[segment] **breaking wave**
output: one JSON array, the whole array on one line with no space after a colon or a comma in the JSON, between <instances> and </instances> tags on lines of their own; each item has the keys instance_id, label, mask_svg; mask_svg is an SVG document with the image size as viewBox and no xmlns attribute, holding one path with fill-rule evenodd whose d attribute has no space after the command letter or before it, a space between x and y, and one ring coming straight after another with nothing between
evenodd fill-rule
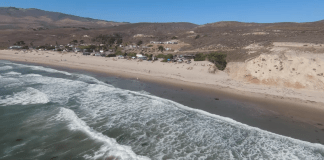
<instances>
[{"instance_id":1,"label":"breaking wave","mask_svg":"<svg viewBox=\"0 0 324 160\"><path fill-rule=\"evenodd\" d=\"M19 104L23 105L36 104L44 104L49 102L49 100L47 96L43 93L36 89L29 87L26 90L21 92L15 93L12 95L8 95L4 97L3 96L1 100L0 98L0 105L4 106L5 105L14 105Z\"/></svg>"},{"instance_id":2,"label":"breaking wave","mask_svg":"<svg viewBox=\"0 0 324 160\"><path fill-rule=\"evenodd\" d=\"M14 71L0 75L0 86L7 90L0 97L0 106L39 104L45 104L51 102L52 106L42 109L42 115L45 122L43 128L49 129L53 126L64 124L66 131L62 129L57 131L72 134L79 132L86 134L89 139L100 144L96 149L88 148L87 152L83 150L77 153L84 159L102 159L111 157L125 159L212 159L324 159L324 145L315 144L279 135L240 123L232 119L216 115L200 110L191 108L175 102L152 95L145 91L132 91L120 89L102 82L93 77L80 74L64 74L57 77L46 74L32 72L36 70L46 70L46 72L63 73L60 71L36 66L20 65L12 63ZM27 74L19 74L15 66L24 70L33 70ZM7 88L11 84L17 84L17 88ZM35 121L42 119L36 116Z\"/></svg>"},{"instance_id":3,"label":"breaking wave","mask_svg":"<svg viewBox=\"0 0 324 160\"><path fill-rule=\"evenodd\" d=\"M11 66L2 66L1 68L0 66L0 71L9 70L14 68Z\"/></svg>"},{"instance_id":4,"label":"breaking wave","mask_svg":"<svg viewBox=\"0 0 324 160\"><path fill-rule=\"evenodd\" d=\"M146 160L150 158L148 158L143 156L139 156L134 153L129 146L125 146L121 145L118 144L115 139L110 138L106 136L101 133L99 133L92 129L73 112L72 110L64 108L60 108L60 110L58 114L54 119L62 121L68 121L69 123L69 129L73 130L77 130L81 131L85 133L91 138L98 141L102 142L103 144L100 149L100 150L96 151L93 155L85 155L84 158L89 159L95 159L103 157L107 157L111 156L125 160Z\"/></svg>"}]
</instances>

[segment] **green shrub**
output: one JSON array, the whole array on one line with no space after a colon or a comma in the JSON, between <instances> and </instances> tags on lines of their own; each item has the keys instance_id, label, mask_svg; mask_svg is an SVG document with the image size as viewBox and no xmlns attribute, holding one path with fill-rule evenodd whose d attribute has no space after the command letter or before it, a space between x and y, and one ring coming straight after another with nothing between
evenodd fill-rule
<instances>
[{"instance_id":1,"label":"green shrub","mask_svg":"<svg viewBox=\"0 0 324 160\"><path fill-rule=\"evenodd\" d=\"M199 53L195 55L194 61L205 61L206 57L207 56L202 53Z\"/></svg>"},{"instance_id":2,"label":"green shrub","mask_svg":"<svg viewBox=\"0 0 324 160\"><path fill-rule=\"evenodd\" d=\"M163 58L167 60L168 59L173 59L173 55L172 54L162 55L164 54L159 54L155 57L159 58Z\"/></svg>"},{"instance_id":3,"label":"green shrub","mask_svg":"<svg viewBox=\"0 0 324 160\"><path fill-rule=\"evenodd\" d=\"M27 46L23 46L22 49L29 49L29 47Z\"/></svg>"},{"instance_id":4,"label":"green shrub","mask_svg":"<svg viewBox=\"0 0 324 160\"><path fill-rule=\"evenodd\" d=\"M226 59L227 55L226 54L214 52L215 53L211 53L207 55L208 60L213 63L214 63L216 67L220 70L224 70L225 69L227 64Z\"/></svg>"},{"instance_id":5,"label":"green shrub","mask_svg":"<svg viewBox=\"0 0 324 160\"><path fill-rule=\"evenodd\" d=\"M165 54L165 59L173 59L173 55L171 54L167 54L166 56Z\"/></svg>"},{"instance_id":6,"label":"green shrub","mask_svg":"<svg viewBox=\"0 0 324 160\"><path fill-rule=\"evenodd\" d=\"M165 58L165 55L161 54L159 54L155 57L160 58Z\"/></svg>"},{"instance_id":7,"label":"green shrub","mask_svg":"<svg viewBox=\"0 0 324 160\"><path fill-rule=\"evenodd\" d=\"M120 51L118 51L114 54L119 55L123 55L125 54Z\"/></svg>"},{"instance_id":8,"label":"green shrub","mask_svg":"<svg viewBox=\"0 0 324 160\"><path fill-rule=\"evenodd\" d=\"M110 54L108 55L106 56L108 57L116 57L116 54Z\"/></svg>"},{"instance_id":9,"label":"green shrub","mask_svg":"<svg viewBox=\"0 0 324 160\"><path fill-rule=\"evenodd\" d=\"M130 57L136 57L136 53L127 53L127 56Z\"/></svg>"}]
</instances>

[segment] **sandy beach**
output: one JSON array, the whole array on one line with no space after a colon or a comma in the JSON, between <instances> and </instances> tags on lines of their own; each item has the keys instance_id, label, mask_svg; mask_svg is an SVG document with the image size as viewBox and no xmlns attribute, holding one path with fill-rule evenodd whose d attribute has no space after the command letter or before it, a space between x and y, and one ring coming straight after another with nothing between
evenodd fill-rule
<instances>
[{"instance_id":1,"label":"sandy beach","mask_svg":"<svg viewBox=\"0 0 324 160\"><path fill-rule=\"evenodd\" d=\"M137 60L131 60L90 56L84 56L80 53L66 53L47 51L29 52L2 50L0 53L0 59L5 60L37 64L48 66L64 67L74 69L79 69L94 72L98 72L111 75L163 84L183 88L197 92L205 93L211 95L227 95L244 100L269 104L264 108L288 117L292 117L297 120L313 125L320 129L324 129L324 95L322 90L318 90L289 88L272 85L257 84L239 80L232 77L227 73L222 71L218 71L214 74L208 72L210 62L206 61L194 62L190 64L180 63L165 63L157 61L153 62L147 61L138 62Z\"/></svg>"}]
</instances>

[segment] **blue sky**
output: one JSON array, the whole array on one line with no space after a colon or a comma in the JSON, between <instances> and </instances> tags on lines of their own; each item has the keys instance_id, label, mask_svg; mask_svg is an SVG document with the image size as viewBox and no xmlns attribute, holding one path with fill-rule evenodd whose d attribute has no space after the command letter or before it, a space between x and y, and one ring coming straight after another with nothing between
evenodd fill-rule
<instances>
[{"instance_id":1,"label":"blue sky","mask_svg":"<svg viewBox=\"0 0 324 160\"><path fill-rule=\"evenodd\" d=\"M60 0L46 1L48 0L1 0L0 5L2 7L35 8L50 11L60 12L80 16L111 21L136 23L137 22L189 22L199 24L211 23L221 21L259 22L260 23L285 22L310 22L324 19L324 0L318 0L238 0L166 0L113 0L80 0L76 1Z\"/></svg>"}]
</instances>

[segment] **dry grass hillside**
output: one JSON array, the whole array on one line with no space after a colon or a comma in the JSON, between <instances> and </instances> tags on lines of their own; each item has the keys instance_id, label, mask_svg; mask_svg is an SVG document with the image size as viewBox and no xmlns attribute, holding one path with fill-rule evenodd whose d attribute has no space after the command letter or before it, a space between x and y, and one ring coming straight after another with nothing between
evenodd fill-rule
<instances>
[{"instance_id":1,"label":"dry grass hillside","mask_svg":"<svg viewBox=\"0 0 324 160\"><path fill-rule=\"evenodd\" d=\"M274 42L290 42L319 44L323 43L324 35L324 22L322 21L307 23L267 23L263 24L257 23L227 22L219 22L202 25L198 25L190 23L122 23L105 21L79 17L60 13L50 12L34 9L0 8L0 47L4 48L14 44L14 42L24 40L28 46L32 42L35 46L47 44L66 44L75 39L79 41L82 40L87 44L92 43L91 39L100 35L107 35L118 34L122 36L124 44L134 44L142 40L144 45L148 46L150 41L167 41L176 38L180 43L177 45L169 46L172 50L167 53L182 54L206 53L218 51L228 54L227 59L230 62L243 62L247 60L258 56L261 54L266 54L273 53L272 49ZM180 50L177 53L173 50ZM316 52L321 52L317 49Z\"/></svg>"},{"instance_id":2,"label":"dry grass hillside","mask_svg":"<svg viewBox=\"0 0 324 160\"><path fill-rule=\"evenodd\" d=\"M24 29L39 30L51 28L68 27L75 27L94 28L98 28L121 25L126 23L121 23L94 19L81 17L55 12L51 12L32 8L26 9L10 7L0 7L0 29Z\"/></svg>"}]
</instances>

